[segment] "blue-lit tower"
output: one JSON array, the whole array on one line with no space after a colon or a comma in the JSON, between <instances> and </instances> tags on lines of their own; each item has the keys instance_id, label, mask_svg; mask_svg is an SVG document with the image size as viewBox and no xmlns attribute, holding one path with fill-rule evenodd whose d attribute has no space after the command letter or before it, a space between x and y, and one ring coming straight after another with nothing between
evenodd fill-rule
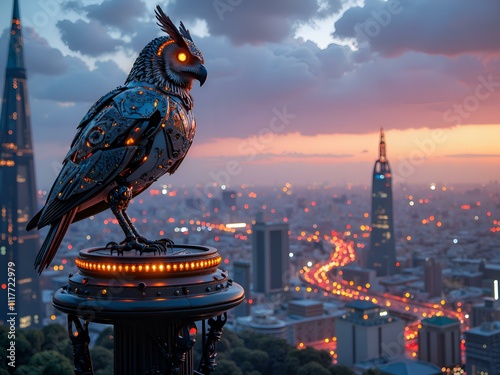
<instances>
[{"instance_id":1,"label":"blue-lit tower","mask_svg":"<svg viewBox=\"0 0 500 375\"><path fill-rule=\"evenodd\" d=\"M16 326L24 328L41 323L42 303L38 276L33 265L39 246L39 233L28 233L25 228L29 218L37 212L34 161L31 134L30 113L23 53L23 43L18 1L14 0L10 39L0 122L0 258L0 289L1 311L0 322L15 316Z\"/></svg>"},{"instance_id":2,"label":"blue-lit tower","mask_svg":"<svg viewBox=\"0 0 500 375\"><path fill-rule=\"evenodd\" d=\"M283 291L289 280L290 275L289 264L289 239L288 235L289 227L289 223L266 223L263 219L261 214L258 214L254 225L252 225L252 259L253 289L255 293L261 293L267 295L284 292Z\"/></svg>"},{"instance_id":3,"label":"blue-lit tower","mask_svg":"<svg viewBox=\"0 0 500 375\"><path fill-rule=\"evenodd\" d=\"M370 245L368 253L368 268L376 270L378 276L384 276L393 274L397 272L396 263L396 257L394 237L393 212L392 183L391 171L389 163L386 157L386 148L384 131L381 128L379 151L379 157L375 163L373 171L372 194L371 224Z\"/></svg>"}]
</instances>

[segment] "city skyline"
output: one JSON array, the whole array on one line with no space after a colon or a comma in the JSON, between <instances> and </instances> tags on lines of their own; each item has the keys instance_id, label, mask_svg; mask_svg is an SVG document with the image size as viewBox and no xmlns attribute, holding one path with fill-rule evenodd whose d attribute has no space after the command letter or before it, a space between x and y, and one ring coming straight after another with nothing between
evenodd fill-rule
<instances>
[{"instance_id":1,"label":"city skyline","mask_svg":"<svg viewBox=\"0 0 500 375\"><path fill-rule=\"evenodd\" d=\"M15 7L12 16L8 62L5 74L6 79L3 94L5 99L2 107L0 121L0 186L3 196L0 206L1 215L0 222L0 266L9 271L2 274L0 296L2 300L9 301L9 306L5 305L1 309L0 324L12 319L17 320L17 325L22 328L32 327L41 324L43 317L41 286L37 274L27 259L35 256L39 246L39 233L27 233L25 228L28 218L35 215L37 208L36 188L34 170L34 158L32 146L30 111L29 101L27 97L28 85L24 61L22 37L22 25L16 0L14 0ZM16 279L17 285L22 286L15 294Z\"/></svg>"},{"instance_id":2,"label":"city skyline","mask_svg":"<svg viewBox=\"0 0 500 375\"><path fill-rule=\"evenodd\" d=\"M182 171L160 181L175 184L214 183L232 185L251 182L256 184L303 183L352 183L370 184L370 172L376 153L372 146L382 126L386 131L394 183L485 183L496 178L493 172L500 164L500 156L496 142L500 134L499 116L494 104L498 101L500 81L499 46L494 36L498 26L494 17L500 5L492 2L475 4L457 0L451 8L448 1L414 3L394 0L383 2L367 0L363 3L334 1L294 1L265 4L190 1L161 4L176 24L181 20L192 30L205 54L209 78L202 90L195 88L195 114L198 120L197 136ZM81 118L96 99L111 89L123 83L133 61L142 47L158 34L152 16L155 2L109 0L100 6L79 1L66 4L48 0L34 3L19 1L24 27L26 60L29 79L38 187L46 189L53 180ZM0 71L5 68L11 9L11 2L1 2ZM472 27L478 19L483 28Z\"/></svg>"},{"instance_id":3,"label":"city skyline","mask_svg":"<svg viewBox=\"0 0 500 375\"><path fill-rule=\"evenodd\" d=\"M260 83L253 85L246 93L227 90L239 75L235 74L235 66L229 59L227 64L217 57L211 57L211 63L224 69L216 71L215 82L221 82L220 87L216 84L209 90L217 94L200 95L202 104L199 117L206 117L209 124L214 112L221 118L220 129L214 129L212 135L207 128L201 137L200 147L188 157L191 161L186 171L173 178L159 181L170 185L154 187L137 200L135 207L131 209L130 227L134 223L156 237L172 234L180 251L167 254L167 248L164 255L168 261L178 254L183 258L190 249L198 248L186 243L198 243L211 249L217 246L217 257L210 259L209 265L215 273L209 276L204 265L192 262L166 263L157 262L157 257L140 258L132 253L132 273L128 274L128 262L122 269L119 252L111 264L98 263L98 257L108 261L110 254L105 250L83 250L86 254L95 252L97 257L90 261L77 256L78 251L90 245L109 243L109 239L114 236L119 218L113 218L109 212L91 217L80 225L75 225L62 242L60 250L44 276L43 282L44 324L61 321L62 317L54 308L66 314L68 309L65 300L67 295L74 297L74 313L85 320L92 315L80 315L81 301L96 301L99 313L103 312L100 301L106 296L106 300L132 305L132 299L120 299L121 292L109 287L115 282L115 271L131 276L130 282L137 283L137 276L148 278L148 286L141 282L137 288L127 281L133 300L141 313L145 312L145 296L156 304L170 299L176 303L181 292L190 302L202 295L210 297L222 289L233 287L233 274L236 287L242 273L248 284L247 290L248 305L264 307L271 304L271 310L254 310L256 319L251 318L252 324L260 321L270 334L275 327L279 335L286 336L290 344L299 349L311 346L328 349L330 362L354 366L358 363L380 359L395 361L403 357L433 362L438 367L451 367L479 354L486 346L472 346L480 339L460 336L464 332L474 332L472 321L493 319L493 315L486 317L475 312L498 307L498 274L500 260L495 249L500 229L498 183L485 184L481 187L450 186L442 182L473 182L479 175L486 178L482 182L494 181L496 176L491 173L498 158L495 142L497 125L457 124L453 127L428 126L424 127L393 127L386 133L387 126L379 126L374 133L371 128L380 121L373 111L373 123L356 127L355 120L370 115L350 108L339 115L352 125L348 132L333 125L329 134L324 126L323 117L335 112L335 105L312 114L310 122L301 119L307 111L298 106L290 107L289 103L301 100L310 112L317 107L310 101L312 89L296 91L292 86L284 96L274 91L276 79L271 73L277 66L256 75L261 78L267 76L266 89L260 93L268 99L266 103L251 99ZM86 35L91 43L86 44L89 49L79 52L94 56L93 61L82 55L66 55L61 61L80 60L88 71L89 86L81 91L77 81L65 80L65 74L72 71L55 69L49 74L51 67L43 66L42 51L31 67L34 71L35 94L31 97L39 108L31 114L25 88L24 64L11 64L15 60L22 63L21 23L23 32L29 31L26 45L45 44L49 48L50 37L35 36L36 29L25 28L15 9L9 35L12 39L4 84L8 93L4 95L2 116L4 131L0 133L5 139L0 143L4 148L4 167L17 166L9 172L11 182L2 190L11 192L6 200L4 234L8 245L18 241L20 247L27 238L38 243L38 237L26 238L12 230L12 223L18 223L18 229L24 230L25 222L34 212L32 206L17 208L9 204L16 197L20 197L26 186L31 187L31 202L35 202L35 184L26 169L33 172L31 142L18 135L29 135L29 122L20 127L23 119L33 117L46 124L46 128L38 145L43 151L35 150L36 159L42 166L38 171L39 187L45 189L44 179L52 180L60 162L54 158L60 153L66 153L66 143L60 122L72 118L61 113L65 110L74 111L89 107L84 96L96 91L90 78L99 73L103 64L113 63L119 69L125 68L124 62L105 51L110 48L120 53L133 55L132 40L125 31L127 25L134 31L137 25L131 21L141 16L142 2L108 0L100 6L81 5L77 0L66 5L58 0L41 0L35 13L32 7L31 20L39 20L41 13L52 14L64 40L72 47L76 39L81 48L87 42L73 33L77 27L79 36ZM228 42L237 54L261 48L272 49L271 65L276 64L285 67L282 77L286 82L302 77L289 74L296 67L288 67L290 58L301 60L313 76L319 73L306 63L310 56L300 54L306 49L311 50L311 44L298 40L290 41L285 34L271 37L272 31L281 32L285 24L273 29L259 28L266 35L256 34L229 35L226 39L216 35L225 35L207 18L206 25L200 20L194 21L194 29L207 46ZM364 28L356 33L372 39L369 44L372 52L378 49L377 57L372 56L372 60L358 60L352 70L348 69L338 77L320 78L326 81L341 83L346 75L353 77L378 59L389 60L407 54L394 46L392 52L375 40L383 28L388 28L404 10L415 10L409 2L392 0L370 11L368 23L354 23L354 29ZM169 327L160 328L164 321L148 322L144 330L131 319L132 330L122 323L112 336L115 340L115 371L122 372L131 366L128 358L136 354L130 344L151 339L150 329L176 341L153 340L143 353L149 353L151 348L165 353L165 347L172 353L180 353L181 344L178 340L176 321ZM496 95L497 78L488 72L478 76L479 85L464 99L462 107L450 106L454 110L442 112L444 122L461 121L481 111ZM42 294L29 288L31 282L38 280L38 276L31 277L23 276L27 266L32 274L31 262L24 262L24 258L15 258L19 286L17 304L20 314L23 294L33 299ZM306 9L311 3L291 1L279 9L263 4L274 21L268 24L263 19L263 26L273 25L286 9L290 15L305 14L312 20L311 9ZM230 7L225 1L209 3L221 21L241 10L256 10L232 1ZM448 330L439 328L453 319L453 329L449 335L455 344L450 358L433 359L422 353L438 353L450 345L445 342ZM343 3L343 9L336 23L338 32L345 32L345 22L352 17L356 18L363 9L355 10ZM324 13L326 19L339 10L340 2L318 0L316 11ZM53 88L59 97L40 99L42 77L50 75L55 82L42 90ZM373 164L376 135L380 131L378 159L373 170L372 210L369 212L369 179ZM360 179L365 185L296 186L318 182L356 182L356 175L367 174ZM428 341L439 345L425 347L423 339L430 337L424 328L429 321L436 323L438 336ZM95 27L102 22L109 22L114 30L101 29L93 36L83 32L87 21ZM152 275L164 280L172 275L171 270L175 277L158 290L158 285L151 285ZM95 284L86 278L79 284L86 271L90 277L109 278L107 285ZM27 322L39 322L41 312L28 319L20 315L19 328L28 327ZM69 336L76 349L76 337L80 337L80 343L87 340L79 329L73 334L69 323ZM264 188L239 184L250 180L252 184L279 184L282 178L294 184L287 183ZM203 190L174 185L200 182L212 188ZM361 56L364 47L353 45L354 49L344 53L352 58ZM392 183L394 181L396 221L395 231L392 219ZM103 87L119 76L121 72L101 77ZM270 107L270 119L263 125L258 119L263 117L266 104ZM191 278L202 275L199 267L203 267L203 277L212 280L191 284ZM195 329L193 322L183 325L183 332L193 336ZM288 35L308 35L307 28L295 30L291 26ZM469 172L465 160L474 161L479 159L484 161ZM184 8L178 3L170 3L171 12L182 14ZM385 272L380 257L365 257L375 250L388 262ZM61 275L70 273L67 287L60 288ZM467 105L472 106L477 100L477 108L464 114L458 114ZM104 53L114 61L104 62L96 60L96 56ZM401 186L403 182L425 182L426 186ZM490 57L482 68L496 66L495 57ZM317 38L319 52L331 49ZM357 324L342 328L342 322L346 317ZM449 45L446 53L457 56L456 46ZM238 127L228 128L226 122L236 118ZM396 265L405 271L396 275L389 263ZM23 166L21 161L29 153L30 168ZM215 305L210 305L198 318L205 318ZM499 328L491 324L480 329L477 336L484 336L485 327ZM294 324L284 323L278 320L287 315ZM357 347L352 357L342 349ZM186 272L189 279L182 282L177 276ZM97 323L107 321L107 317L95 315ZM189 302L188 314L199 309ZM72 95L83 95L77 101L60 101L64 99L73 100ZM243 116L243 112L254 105L256 110ZM213 188L212 181L223 187L223 192ZM376 1L366 0L365 8L375 5ZM381 114L388 107L382 103L386 98L381 98ZM103 47L98 38L109 37ZM433 263L436 258L440 263L430 269L429 262ZM144 29L153 21L144 18ZM52 304L47 297L56 290ZM367 348L376 349L365 355L361 353ZM16 212L23 216L16 218L7 212ZM5 246L0 246L0 253L8 254ZM123 4L119 11L109 5ZM373 22L378 22L378 33L374 32ZM75 263L81 273L72 273ZM370 264L383 272L369 270ZM227 55L227 51L220 47L219 54ZM240 102L244 104L237 108L228 108ZM40 116L40 110L47 110L47 116ZM379 82L385 80L383 75L374 79ZM413 65L413 71L418 71L422 66ZM429 112L428 106L421 106L423 112ZM439 162L446 169L446 173L439 169ZM87 14L84 21L78 18L83 13ZM200 287L201 292L198 296L194 286ZM202 9L207 3L196 2ZM360 336L365 326L371 328ZM59 111L50 112L53 104ZM347 112L354 116L354 120L348 119ZM393 355L394 343L397 348L397 355ZM391 334L385 328L390 322ZM426 51L429 57L437 52ZM0 35L0 47L5 34ZM128 44L129 50L119 50ZM278 322L273 328L268 322ZM492 360L487 368L492 372ZM159 353L153 357L160 358L164 355ZM297 50L287 49L293 44ZM220 95L225 89L229 95ZM260 179L251 179L258 173ZM30 200L23 196L22 203ZM205 327L203 326L203 342L205 337ZM28 74L31 89L30 67ZM45 153L42 148L51 146ZM71 128L70 139L75 133ZM210 347L207 340L203 347ZM190 366L192 355L186 364ZM365 171L364 164L371 166ZM67 15L69 19L58 19ZM481 174L483 169L490 173ZM1 288L8 288L5 282ZM485 305L477 306L483 300ZM335 123L335 113L331 117ZM135 273L138 264L139 274ZM346 314L345 307L351 312ZM364 97L369 103L370 97ZM222 107L228 107L225 113ZM301 125L305 129L297 130ZM428 285L433 284L433 291ZM187 315L191 320L194 315Z\"/></svg>"}]
</instances>

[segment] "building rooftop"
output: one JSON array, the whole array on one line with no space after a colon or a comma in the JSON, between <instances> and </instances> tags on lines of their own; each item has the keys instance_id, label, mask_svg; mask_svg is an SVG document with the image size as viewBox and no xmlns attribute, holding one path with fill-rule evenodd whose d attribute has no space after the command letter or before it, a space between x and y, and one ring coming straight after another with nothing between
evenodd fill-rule
<instances>
[{"instance_id":1,"label":"building rooftop","mask_svg":"<svg viewBox=\"0 0 500 375\"><path fill-rule=\"evenodd\" d=\"M366 301L356 300L346 304L346 308L352 308L358 310L365 310L379 308L380 306L371 302L372 301Z\"/></svg>"},{"instance_id":2,"label":"building rooftop","mask_svg":"<svg viewBox=\"0 0 500 375\"><path fill-rule=\"evenodd\" d=\"M442 374L441 369L434 365L426 362L413 360L406 358L398 360L394 362L389 362L384 358L379 358L361 362L355 364L355 370L364 371L374 367L380 370L382 374L393 375L438 375Z\"/></svg>"},{"instance_id":3,"label":"building rooftop","mask_svg":"<svg viewBox=\"0 0 500 375\"><path fill-rule=\"evenodd\" d=\"M432 325L439 326L443 326L455 324L460 324L459 320L450 318L445 316L432 316L434 317L423 319L422 319L421 323L426 323Z\"/></svg>"},{"instance_id":4,"label":"building rooftop","mask_svg":"<svg viewBox=\"0 0 500 375\"><path fill-rule=\"evenodd\" d=\"M419 280L419 277L412 275L406 275L396 274L398 275L394 275L386 277L378 281L382 285L402 285L410 283Z\"/></svg>"},{"instance_id":5,"label":"building rooftop","mask_svg":"<svg viewBox=\"0 0 500 375\"><path fill-rule=\"evenodd\" d=\"M315 306L324 304L320 301L316 300L304 299L300 299L302 300L293 300L289 302L291 304L303 306Z\"/></svg>"},{"instance_id":6,"label":"building rooftop","mask_svg":"<svg viewBox=\"0 0 500 375\"><path fill-rule=\"evenodd\" d=\"M485 297L482 303L475 304L472 306L478 308L487 309L500 310L500 300L496 300L492 297Z\"/></svg>"},{"instance_id":7,"label":"building rooftop","mask_svg":"<svg viewBox=\"0 0 500 375\"><path fill-rule=\"evenodd\" d=\"M452 269L451 271L450 269L450 273L455 276L474 277L479 277L483 275L483 273L479 271L461 270Z\"/></svg>"},{"instance_id":8,"label":"building rooftop","mask_svg":"<svg viewBox=\"0 0 500 375\"><path fill-rule=\"evenodd\" d=\"M484 336L491 336L496 334L500 334L500 321L495 321L497 322L486 322L481 325L477 327L471 328L470 330L466 331L466 335L472 334Z\"/></svg>"},{"instance_id":9,"label":"building rooftop","mask_svg":"<svg viewBox=\"0 0 500 375\"><path fill-rule=\"evenodd\" d=\"M479 264L483 261L479 259L461 258L453 258L451 261L455 263L470 264Z\"/></svg>"},{"instance_id":10,"label":"building rooftop","mask_svg":"<svg viewBox=\"0 0 500 375\"><path fill-rule=\"evenodd\" d=\"M417 361L411 361L406 361L393 363L379 368L383 374L392 375L433 375L442 374L441 369L434 365L429 363Z\"/></svg>"}]
</instances>

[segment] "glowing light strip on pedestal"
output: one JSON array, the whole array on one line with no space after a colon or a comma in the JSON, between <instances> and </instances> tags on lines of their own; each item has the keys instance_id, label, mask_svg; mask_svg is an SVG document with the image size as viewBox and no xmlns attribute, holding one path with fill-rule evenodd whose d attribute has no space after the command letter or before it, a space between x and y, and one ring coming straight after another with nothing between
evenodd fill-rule
<instances>
[{"instance_id":1,"label":"glowing light strip on pedestal","mask_svg":"<svg viewBox=\"0 0 500 375\"><path fill-rule=\"evenodd\" d=\"M217 267L221 262L221 256L217 256L212 258L206 259L187 261L164 261L137 263L122 263L101 261L87 260L78 258L74 261L79 269L98 272L111 273L115 272L124 273L150 273L167 274L200 271Z\"/></svg>"}]
</instances>

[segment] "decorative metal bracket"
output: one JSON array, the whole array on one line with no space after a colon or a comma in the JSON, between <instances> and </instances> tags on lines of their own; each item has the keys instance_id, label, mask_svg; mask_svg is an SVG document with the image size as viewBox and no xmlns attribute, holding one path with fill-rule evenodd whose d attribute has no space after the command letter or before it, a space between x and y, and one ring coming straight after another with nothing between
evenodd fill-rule
<instances>
[{"instance_id":1,"label":"decorative metal bracket","mask_svg":"<svg viewBox=\"0 0 500 375\"><path fill-rule=\"evenodd\" d=\"M195 323L191 321L183 324L179 330L176 339L176 346L174 350L173 365L172 364L171 374L174 375L180 374L180 370L186 360L186 353L193 348L196 341L196 337L197 331Z\"/></svg>"},{"instance_id":2,"label":"decorative metal bracket","mask_svg":"<svg viewBox=\"0 0 500 375\"><path fill-rule=\"evenodd\" d=\"M225 312L217 317L217 319L211 318L208 319L208 325L210 326L208 336L205 342L205 321L203 321L203 352L198 371L199 371L204 375L208 375L215 370L216 366L216 358L217 354L216 343L220 340L222 335L223 327L227 321L227 312Z\"/></svg>"},{"instance_id":3,"label":"decorative metal bracket","mask_svg":"<svg viewBox=\"0 0 500 375\"><path fill-rule=\"evenodd\" d=\"M73 347L74 371L75 375L94 375L94 372L90 355L89 348L90 338L88 328L89 321L85 320L83 326L76 315L68 314L68 333Z\"/></svg>"}]
</instances>

